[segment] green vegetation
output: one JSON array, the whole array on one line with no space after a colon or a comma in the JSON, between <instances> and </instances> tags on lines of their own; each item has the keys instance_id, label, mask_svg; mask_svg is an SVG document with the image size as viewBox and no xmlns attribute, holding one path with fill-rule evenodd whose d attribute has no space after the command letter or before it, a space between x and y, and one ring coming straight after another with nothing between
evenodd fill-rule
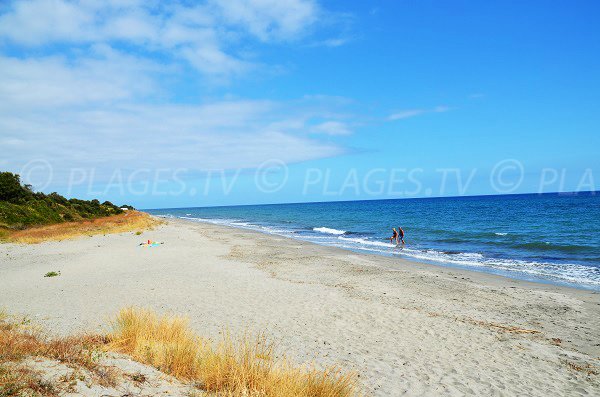
<instances>
[{"instance_id":1,"label":"green vegetation","mask_svg":"<svg viewBox=\"0 0 600 397\"><path fill-rule=\"evenodd\" d=\"M123 213L122 209L108 201L101 203L97 200L90 200L68 199L55 192L48 194L33 191L30 185L22 185L19 175L8 172L0 172L0 238L8 230L17 230L32 227L72 221L87 220Z\"/></svg>"},{"instance_id":2,"label":"green vegetation","mask_svg":"<svg viewBox=\"0 0 600 397\"><path fill-rule=\"evenodd\" d=\"M55 277L60 275L60 270L59 272L51 271L47 273L43 276L46 277Z\"/></svg>"}]
</instances>

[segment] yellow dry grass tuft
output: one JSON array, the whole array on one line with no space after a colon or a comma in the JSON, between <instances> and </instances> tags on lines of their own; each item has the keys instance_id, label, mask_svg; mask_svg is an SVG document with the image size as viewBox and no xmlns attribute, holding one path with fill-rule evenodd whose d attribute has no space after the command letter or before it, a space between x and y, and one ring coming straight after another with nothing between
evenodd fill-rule
<instances>
[{"instance_id":1,"label":"yellow dry grass tuft","mask_svg":"<svg viewBox=\"0 0 600 397\"><path fill-rule=\"evenodd\" d=\"M111 349L128 354L134 359L151 365L162 371L182 379L195 379L199 374L197 368L198 354L202 347L203 341L191 332L185 319L175 317L171 318L159 317L151 311L131 308L127 308L120 311L112 325L113 331L109 336Z\"/></svg>"},{"instance_id":2,"label":"yellow dry grass tuft","mask_svg":"<svg viewBox=\"0 0 600 397\"><path fill-rule=\"evenodd\" d=\"M181 379L196 381L201 389L225 396L272 396L277 397L298 396L313 396L342 397L358 395L357 378L354 373L344 373L337 367L329 367L319 371L314 366L296 367L284 358L275 359L274 346L262 335L252 337L245 335L236 341L228 333L216 344L191 332L186 318L165 316L157 316L154 312L138 308L122 309L113 323L113 331L109 336L111 348L130 355L137 360L154 366L162 371Z\"/></svg>"},{"instance_id":3,"label":"yellow dry grass tuft","mask_svg":"<svg viewBox=\"0 0 600 397\"><path fill-rule=\"evenodd\" d=\"M143 212L135 211L128 211L123 214L83 221L69 222L15 231L6 231L2 237L4 241L20 243L38 243L46 241L57 241L91 235L129 232L149 229L161 223L162 222Z\"/></svg>"}]
</instances>

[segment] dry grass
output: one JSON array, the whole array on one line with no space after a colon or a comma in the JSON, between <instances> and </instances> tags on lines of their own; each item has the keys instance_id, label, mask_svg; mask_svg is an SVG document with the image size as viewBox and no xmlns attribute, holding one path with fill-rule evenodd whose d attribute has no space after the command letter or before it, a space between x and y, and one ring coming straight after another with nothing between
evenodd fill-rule
<instances>
[{"instance_id":1,"label":"dry grass","mask_svg":"<svg viewBox=\"0 0 600 397\"><path fill-rule=\"evenodd\" d=\"M130 308L121 310L113 323L113 330L108 336L84 336L53 339L48 337L37 327L32 326L27 318L13 318L0 311L0 397L11 396L57 396L68 390L68 379L54 384L44 381L40 375L18 362L28 357L44 357L56 360L74 368L85 368L92 374L94 382L103 386L114 386L121 375L97 363L103 351L114 350L128 354L134 359L153 366L182 380L193 382L201 390L217 396L246 397L254 396L269 397L307 396L318 397L341 397L358 395L357 378L354 373L344 373L337 367L330 367L320 371L313 366L296 367L284 358L277 359L273 345L262 335L251 337L246 335L234 340L227 332L218 343L214 343L193 333L188 326L187 320L180 317L159 316L148 310ZM144 377L134 375L135 382L145 382Z\"/></svg>"},{"instance_id":2,"label":"dry grass","mask_svg":"<svg viewBox=\"0 0 600 397\"><path fill-rule=\"evenodd\" d=\"M330 367L319 371L313 367L294 367L284 358L276 359L273 345L262 335L255 337L245 336L236 341L227 334L216 344L195 334L189 329L187 320L180 317L158 316L151 311L135 308L121 310L113 324L113 331L109 336L111 348L130 355L137 360L154 366L162 371L181 379L195 381L201 389L225 396L274 396L278 397L297 396L322 396L333 397L358 395L356 374L350 373L343 374L338 367Z\"/></svg>"},{"instance_id":3,"label":"dry grass","mask_svg":"<svg viewBox=\"0 0 600 397\"><path fill-rule=\"evenodd\" d=\"M44 380L39 374L27 368L17 365L6 365L0 364L0 397L17 397L30 396L59 397L58 391L52 383Z\"/></svg>"},{"instance_id":4,"label":"dry grass","mask_svg":"<svg viewBox=\"0 0 600 397\"><path fill-rule=\"evenodd\" d=\"M84 367L89 370L94 371L98 368L95 357L103 350L103 346L108 342L104 336L88 335L76 336L53 339L44 334L39 327L32 326L27 318L15 319L0 313L0 363L19 361L27 357L41 356L65 363Z\"/></svg>"},{"instance_id":5,"label":"dry grass","mask_svg":"<svg viewBox=\"0 0 600 397\"><path fill-rule=\"evenodd\" d=\"M496 323L492 322L470 319L462 320L470 323L499 331L516 334L540 334L541 332L537 330L527 329L515 326L509 326Z\"/></svg>"},{"instance_id":6,"label":"dry grass","mask_svg":"<svg viewBox=\"0 0 600 397\"><path fill-rule=\"evenodd\" d=\"M573 362L567 361L565 361L567 367L573 370L578 372L582 372L589 376L593 375L597 375L599 374L598 369L591 364L587 363L583 364L578 364Z\"/></svg>"},{"instance_id":7,"label":"dry grass","mask_svg":"<svg viewBox=\"0 0 600 397\"><path fill-rule=\"evenodd\" d=\"M159 318L152 312L144 310L130 308L121 310L113 324L113 332L109 335L110 347L115 350L128 354L138 361L149 364L164 372L181 379L191 380L197 378L199 374L196 364L198 359L198 353L205 342L189 330L186 320L181 318Z\"/></svg>"},{"instance_id":8,"label":"dry grass","mask_svg":"<svg viewBox=\"0 0 600 397\"><path fill-rule=\"evenodd\" d=\"M61 394L63 385L51 383L43 380L38 373L18 363L24 359L30 357L46 357L74 367L83 367L90 371L97 383L101 385L110 386L114 384L116 380L112 374L107 374L107 368L97 364L97 359L106 345L106 339L99 336L84 336L53 339L47 337L39 327L32 326L27 318L13 318L0 311L0 397L11 396L57 396Z\"/></svg>"},{"instance_id":9,"label":"dry grass","mask_svg":"<svg viewBox=\"0 0 600 397\"><path fill-rule=\"evenodd\" d=\"M25 243L38 243L46 241L57 241L91 235L139 231L151 228L161 223L161 222L145 213L137 211L128 211L122 214L87 221L69 222L15 231L8 231L3 235L3 239L10 242Z\"/></svg>"}]
</instances>

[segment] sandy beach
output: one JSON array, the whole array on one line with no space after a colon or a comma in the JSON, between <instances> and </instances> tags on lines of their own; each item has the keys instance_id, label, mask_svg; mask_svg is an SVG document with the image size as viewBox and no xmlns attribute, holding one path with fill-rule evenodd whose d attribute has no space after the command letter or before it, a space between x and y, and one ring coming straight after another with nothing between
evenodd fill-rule
<instances>
[{"instance_id":1,"label":"sandy beach","mask_svg":"<svg viewBox=\"0 0 600 397\"><path fill-rule=\"evenodd\" d=\"M600 395L600 294L596 292L525 282L484 274L347 251L244 230L171 219L167 223L141 235L126 233L31 245L0 244L0 307L12 313L28 315L55 333L64 335L82 331L98 331L121 307L136 305L188 316L195 331L215 337L225 328L235 333L265 331L293 361L300 363L313 360L318 364L339 363L343 368L358 371L366 394L375 396L418 395L533 395ZM156 247L141 247L138 243L148 239L165 243ZM44 278L45 272L60 271L59 277Z\"/></svg>"}]
</instances>

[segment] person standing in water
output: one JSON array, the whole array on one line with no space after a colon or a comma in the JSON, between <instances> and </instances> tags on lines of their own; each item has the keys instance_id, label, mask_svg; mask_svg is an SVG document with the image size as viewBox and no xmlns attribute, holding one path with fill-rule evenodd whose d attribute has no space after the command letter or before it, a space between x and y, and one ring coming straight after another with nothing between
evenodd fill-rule
<instances>
[{"instance_id":1,"label":"person standing in water","mask_svg":"<svg viewBox=\"0 0 600 397\"><path fill-rule=\"evenodd\" d=\"M400 227L398 227L398 231L399 233L396 239L397 243L398 244L399 244L399 240L401 240L403 245L404 243L405 245L404 236L404 232L402 228Z\"/></svg>"},{"instance_id":2,"label":"person standing in water","mask_svg":"<svg viewBox=\"0 0 600 397\"><path fill-rule=\"evenodd\" d=\"M393 243L394 240L396 240L396 244L398 244L398 233L395 228L391 229L393 230L393 234L391 238L390 239L390 243Z\"/></svg>"}]
</instances>

